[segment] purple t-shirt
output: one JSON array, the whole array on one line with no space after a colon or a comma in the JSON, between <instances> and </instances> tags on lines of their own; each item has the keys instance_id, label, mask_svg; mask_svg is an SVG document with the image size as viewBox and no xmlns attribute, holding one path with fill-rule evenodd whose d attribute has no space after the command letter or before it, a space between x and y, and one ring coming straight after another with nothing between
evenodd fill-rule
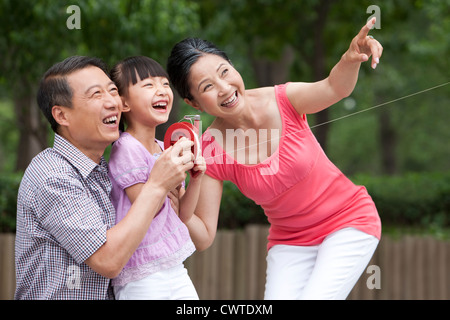
<instances>
[{"instance_id":1,"label":"purple t-shirt","mask_svg":"<svg viewBox=\"0 0 450 320\"><path fill-rule=\"evenodd\" d=\"M112 280L113 285L123 285L129 282L141 279L152 273L179 265L196 250L187 228L170 205L170 201L167 196L163 205L153 220L143 240L118 277ZM126 194L125 189L135 184L146 182L158 156L150 154L142 144L130 134L123 132L118 140L113 144L109 162L109 174L112 184L112 190L111 195L113 204L116 209L116 223L120 222L126 215L130 208L131 204ZM161 141L156 140L162 150L164 145Z\"/></svg>"}]
</instances>

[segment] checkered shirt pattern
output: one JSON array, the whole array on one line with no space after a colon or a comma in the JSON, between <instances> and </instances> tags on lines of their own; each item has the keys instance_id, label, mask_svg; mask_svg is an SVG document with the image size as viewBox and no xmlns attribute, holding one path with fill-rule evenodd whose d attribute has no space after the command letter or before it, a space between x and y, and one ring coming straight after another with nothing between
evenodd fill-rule
<instances>
[{"instance_id":1,"label":"checkered shirt pattern","mask_svg":"<svg viewBox=\"0 0 450 320\"><path fill-rule=\"evenodd\" d=\"M17 206L17 223L15 257L16 267L16 288L15 299L112 299L113 295L110 284L110 280L98 274L88 267L84 262L106 242L106 231L115 224L115 211L110 199L111 183L108 177L107 164L103 158L98 165L62 137L56 134L54 146L43 151L34 158L25 172L19 190Z\"/></svg>"}]
</instances>

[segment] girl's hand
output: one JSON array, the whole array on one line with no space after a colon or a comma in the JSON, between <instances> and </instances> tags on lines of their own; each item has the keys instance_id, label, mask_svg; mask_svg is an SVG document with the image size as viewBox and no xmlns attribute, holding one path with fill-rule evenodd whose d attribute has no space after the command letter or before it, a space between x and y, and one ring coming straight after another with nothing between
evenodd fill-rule
<instances>
[{"instance_id":1,"label":"girl's hand","mask_svg":"<svg viewBox=\"0 0 450 320\"><path fill-rule=\"evenodd\" d=\"M371 36L367 35L371 29L375 25L376 19L375 17L370 20L367 23L360 31L356 37L352 41L348 50L346 54L348 61L353 62L363 62L368 61L372 54L372 68L375 69L383 52L383 48L379 42Z\"/></svg>"},{"instance_id":2,"label":"girl's hand","mask_svg":"<svg viewBox=\"0 0 450 320\"><path fill-rule=\"evenodd\" d=\"M195 174L191 175L190 179L195 179L193 180L200 178L206 171L206 161L203 156L199 156L194 162L194 166L193 169L192 169Z\"/></svg>"}]
</instances>

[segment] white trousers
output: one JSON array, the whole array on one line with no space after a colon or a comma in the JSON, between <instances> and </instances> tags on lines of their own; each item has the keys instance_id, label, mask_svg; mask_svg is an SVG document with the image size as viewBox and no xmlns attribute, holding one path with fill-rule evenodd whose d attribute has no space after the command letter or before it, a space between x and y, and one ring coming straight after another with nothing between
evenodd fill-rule
<instances>
[{"instance_id":1,"label":"white trousers","mask_svg":"<svg viewBox=\"0 0 450 320\"><path fill-rule=\"evenodd\" d=\"M265 299L270 300L281 299L288 300L299 299L322 300L342 300L346 298L354 286L369 262L378 244L379 240L375 237L353 228L346 228L329 235L320 245L312 246L275 245L269 251L267 257L267 268L265 294Z\"/></svg>"},{"instance_id":2,"label":"white trousers","mask_svg":"<svg viewBox=\"0 0 450 320\"><path fill-rule=\"evenodd\" d=\"M140 280L128 283L123 286L114 286L115 299L119 300L196 300L200 299L184 265L181 264L172 268L160 271L150 275Z\"/></svg>"}]
</instances>

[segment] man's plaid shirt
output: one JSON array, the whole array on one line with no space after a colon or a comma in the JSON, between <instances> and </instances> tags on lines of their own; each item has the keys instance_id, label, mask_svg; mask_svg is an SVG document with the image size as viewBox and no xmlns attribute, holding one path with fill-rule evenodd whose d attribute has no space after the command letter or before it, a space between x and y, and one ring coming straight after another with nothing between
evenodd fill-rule
<instances>
[{"instance_id":1,"label":"man's plaid shirt","mask_svg":"<svg viewBox=\"0 0 450 320\"><path fill-rule=\"evenodd\" d=\"M100 165L94 162L62 137L56 134L54 146L43 151L34 158L25 173L20 186L17 205L17 223L15 256L16 266L16 299L108 299L113 298L109 280L90 269L84 262L88 258L106 242L106 231L114 225L115 211L110 199L111 184L107 172L107 165L103 157Z\"/></svg>"}]
</instances>

